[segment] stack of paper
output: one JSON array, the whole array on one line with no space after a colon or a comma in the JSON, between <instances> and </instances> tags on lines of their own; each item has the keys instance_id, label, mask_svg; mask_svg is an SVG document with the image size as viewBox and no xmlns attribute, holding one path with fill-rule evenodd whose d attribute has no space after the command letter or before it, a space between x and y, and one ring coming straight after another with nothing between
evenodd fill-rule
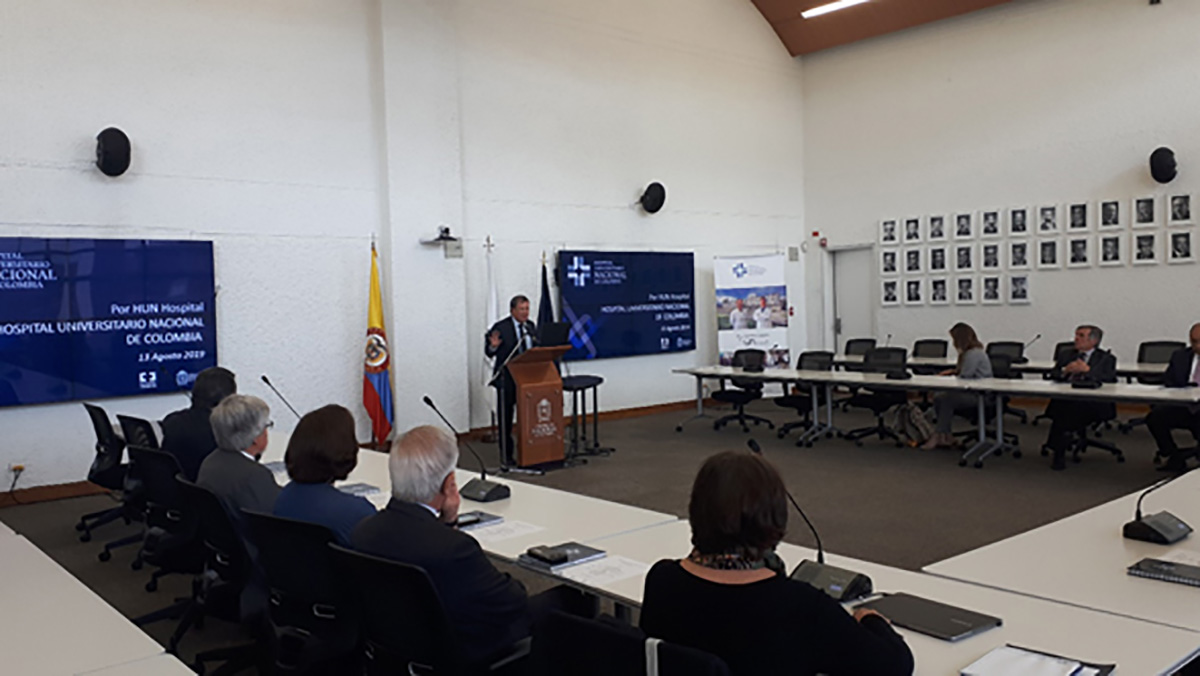
<instances>
[{"instance_id":1,"label":"stack of paper","mask_svg":"<svg viewBox=\"0 0 1200 676\"><path fill-rule=\"evenodd\" d=\"M1103 669L1071 659L1035 652L1012 646L1005 645L994 649L969 666L962 670L961 676L1099 676L1103 673L1111 673L1108 668Z\"/></svg>"}]
</instances>

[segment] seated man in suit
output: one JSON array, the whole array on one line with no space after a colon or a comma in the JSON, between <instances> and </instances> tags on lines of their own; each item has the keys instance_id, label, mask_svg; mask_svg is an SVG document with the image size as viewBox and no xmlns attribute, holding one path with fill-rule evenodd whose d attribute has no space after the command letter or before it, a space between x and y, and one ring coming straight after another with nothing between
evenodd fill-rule
<instances>
[{"instance_id":1,"label":"seated man in suit","mask_svg":"<svg viewBox=\"0 0 1200 676\"><path fill-rule=\"evenodd\" d=\"M1168 460L1160 469L1167 471L1185 471L1187 458L1179 454L1171 430L1188 429L1200 445L1200 406L1154 406L1146 420L1147 426L1157 443L1159 456ZM1164 376L1164 386L1173 388L1190 387L1200 383L1200 322L1191 327L1189 335L1190 347L1181 349L1173 354Z\"/></svg>"},{"instance_id":2,"label":"seated man in suit","mask_svg":"<svg viewBox=\"0 0 1200 676\"><path fill-rule=\"evenodd\" d=\"M1065 454L1072 443L1074 436L1095 422L1112 419L1116 415L1115 404L1110 403L1063 399L1052 399L1047 407L1045 415L1053 420L1045 446L1053 451L1052 470L1065 470ZM1080 325L1075 331L1074 337L1075 351L1067 354L1057 362L1050 375L1053 380L1063 382L1073 382L1088 381L1106 383L1116 382L1116 358L1109 352L1098 348L1104 334L1100 328L1090 325Z\"/></svg>"},{"instance_id":3,"label":"seated man in suit","mask_svg":"<svg viewBox=\"0 0 1200 676\"><path fill-rule=\"evenodd\" d=\"M232 372L221 367L209 367L198 374L192 388L190 407L169 414L162 422L162 450L172 453L178 461L183 474L189 481L195 482L202 462L217 446L210 420L211 411L226 397L237 392L235 376Z\"/></svg>"},{"instance_id":4,"label":"seated man in suit","mask_svg":"<svg viewBox=\"0 0 1200 676\"><path fill-rule=\"evenodd\" d=\"M218 449L209 454L200 467L196 484L217 494L233 518L239 518L242 509L271 513L276 499L281 489L270 470L258 463L267 445L268 429L272 424L268 405L257 397L235 394L227 397L212 410L211 422Z\"/></svg>"},{"instance_id":5,"label":"seated man in suit","mask_svg":"<svg viewBox=\"0 0 1200 676\"><path fill-rule=\"evenodd\" d=\"M528 635L535 617L554 609L565 609L572 593L560 587L529 600L522 584L496 569L473 537L454 528L461 502L454 473L459 456L455 437L435 427L421 426L410 430L393 441L389 462L393 496L384 510L360 522L351 535L351 543L358 551L420 567L428 573L441 598L448 617L457 632L468 664L485 663Z\"/></svg>"}]
</instances>

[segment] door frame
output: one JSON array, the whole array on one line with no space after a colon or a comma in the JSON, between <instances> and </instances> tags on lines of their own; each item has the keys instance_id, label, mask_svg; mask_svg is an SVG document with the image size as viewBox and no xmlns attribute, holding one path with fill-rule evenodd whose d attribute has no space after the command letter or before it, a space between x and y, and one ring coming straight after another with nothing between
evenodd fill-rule
<instances>
[{"instance_id":1,"label":"door frame","mask_svg":"<svg viewBox=\"0 0 1200 676\"><path fill-rule=\"evenodd\" d=\"M824 248L823 283L823 306L825 310L823 319L824 329L824 341L830 352L838 353L839 349L835 327L837 315L836 298L836 287L835 254L851 251L864 250L873 251L876 247L875 243L862 243L858 244L832 245ZM874 336L877 322L876 309L872 306L869 313L870 319L871 334ZM872 265L869 269L870 283L873 287L876 283L876 268Z\"/></svg>"}]
</instances>

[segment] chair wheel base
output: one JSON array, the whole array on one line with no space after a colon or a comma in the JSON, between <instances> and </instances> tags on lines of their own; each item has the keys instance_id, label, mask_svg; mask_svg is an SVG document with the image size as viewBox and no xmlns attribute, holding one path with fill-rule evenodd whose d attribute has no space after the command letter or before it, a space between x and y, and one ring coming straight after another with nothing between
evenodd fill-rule
<instances>
[{"instance_id":1,"label":"chair wheel base","mask_svg":"<svg viewBox=\"0 0 1200 676\"><path fill-rule=\"evenodd\" d=\"M80 522L74 525L75 530L81 532L85 531L88 527L82 522Z\"/></svg>"},{"instance_id":2,"label":"chair wheel base","mask_svg":"<svg viewBox=\"0 0 1200 676\"><path fill-rule=\"evenodd\" d=\"M132 570L137 571L141 570L143 567L143 563L140 559L136 559L131 562L130 566Z\"/></svg>"},{"instance_id":3,"label":"chair wheel base","mask_svg":"<svg viewBox=\"0 0 1200 676\"><path fill-rule=\"evenodd\" d=\"M108 562L111 558L111 553L105 549L98 554L98 560L102 562Z\"/></svg>"},{"instance_id":4,"label":"chair wheel base","mask_svg":"<svg viewBox=\"0 0 1200 676\"><path fill-rule=\"evenodd\" d=\"M1014 450L1011 456L1015 459L1020 459L1023 455L1021 451L1019 450Z\"/></svg>"},{"instance_id":5,"label":"chair wheel base","mask_svg":"<svg viewBox=\"0 0 1200 676\"><path fill-rule=\"evenodd\" d=\"M963 459L959 459L958 466L962 467L966 467L967 465L967 460Z\"/></svg>"},{"instance_id":6,"label":"chair wheel base","mask_svg":"<svg viewBox=\"0 0 1200 676\"><path fill-rule=\"evenodd\" d=\"M79 542L90 542L92 538L90 534L86 532L79 536Z\"/></svg>"},{"instance_id":7,"label":"chair wheel base","mask_svg":"<svg viewBox=\"0 0 1200 676\"><path fill-rule=\"evenodd\" d=\"M683 429L682 425L677 425L675 429L676 432L681 432L684 430Z\"/></svg>"},{"instance_id":8,"label":"chair wheel base","mask_svg":"<svg viewBox=\"0 0 1200 676\"><path fill-rule=\"evenodd\" d=\"M156 592L158 588L157 581L153 579L146 583L145 588L146 592Z\"/></svg>"},{"instance_id":9,"label":"chair wheel base","mask_svg":"<svg viewBox=\"0 0 1200 676\"><path fill-rule=\"evenodd\" d=\"M978 469L982 469L983 468L983 464L982 460L977 460L974 464L974 468Z\"/></svg>"},{"instance_id":10,"label":"chair wheel base","mask_svg":"<svg viewBox=\"0 0 1200 676\"><path fill-rule=\"evenodd\" d=\"M1125 463L1126 461L1125 457L1122 455L1118 455L1117 454L1116 459L1118 463Z\"/></svg>"}]
</instances>

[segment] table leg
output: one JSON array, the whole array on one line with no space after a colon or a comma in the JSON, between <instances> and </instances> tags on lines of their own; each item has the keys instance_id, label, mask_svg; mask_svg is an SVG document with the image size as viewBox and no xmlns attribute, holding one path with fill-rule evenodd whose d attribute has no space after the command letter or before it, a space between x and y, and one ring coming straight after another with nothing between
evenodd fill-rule
<instances>
[{"instance_id":1,"label":"table leg","mask_svg":"<svg viewBox=\"0 0 1200 676\"><path fill-rule=\"evenodd\" d=\"M966 466L971 456L988 446L988 442L986 436L986 409L985 394L981 392L977 394L977 412L978 438L975 444L960 456L959 466Z\"/></svg>"},{"instance_id":2,"label":"table leg","mask_svg":"<svg viewBox=\"0 0 1200 676\"><path fill-rule=\"evenodd\" d=\"M592 420L593 424L593 435L592 439L593 443L591 454L598 455L608 455L615 452L615 448L609 447L603 447L600 445L598 431L598 416L599 412L598 393L599 386L592 388L593 394ZM584 423L586 427L586 417ZM586 400L586 392L584 396Z\"/></svg>"},{"instance_id":3,"label":"table leg","mask_svg":"<svg viewBox=\"0 0 1200 676\"><path fill-rule=\"evenodd\" d=\"M810 447L820 436L828 431L829 427L821 422L820 415L818 388L817 383L809 383L810 395L812 401L811 424L809 428L801 436L796 442L796 446Z\"/></svg>"},{"instance_id":4,"label":"table leg","mask_svg":"<svg viewBox=\"0 0 1200 676\"><path fill-rule=\"evenodd\" d=\"M713 417L705 413L704 406L703 376L695 375L696 385L696 413L689 418L679 423L676 427L676 432L682 432L684 425L698 419L712 418Z\"/></svg>"}]
</instances>

